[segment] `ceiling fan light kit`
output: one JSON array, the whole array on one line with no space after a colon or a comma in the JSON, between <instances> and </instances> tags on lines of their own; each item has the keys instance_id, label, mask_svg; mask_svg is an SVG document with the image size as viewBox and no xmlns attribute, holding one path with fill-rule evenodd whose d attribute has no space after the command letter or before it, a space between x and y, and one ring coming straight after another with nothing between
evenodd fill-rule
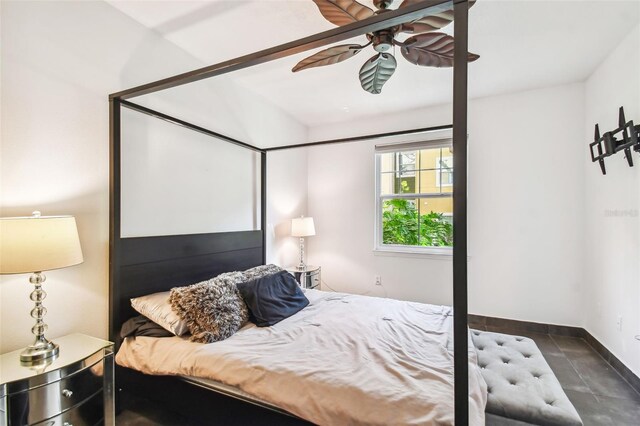
<instances>
[{"instance_id":1,"label":"ceiling fan light kit","mask_svg":"<svg viewBox=\"0 0 640 426\"><path fill-rule=\"evenodd\" d=\"M374 50L380 53L386 52L393 47L394 43L394 32L389 30L382 30L372 34L370 37Z\"/></svg>"},{"instance_id":2,"label":"ceiling fan light kit","mask_svg":"<svg viewBox=\"0 0 640 426\"><path fill-rule=\"evenodd\" d=\"M296 72L306 69L335 64L351 58L370 45L378 53L364 63L358 74L363 90L373 94L380 94L384 85L396 70L397 62L394 56L389 52L394 46L398 46L403 57L412 64L430 67L453 67L454 38L448 34L436 32L454 21L453 6L449 9L438 14L421 18L408 23L366 34L369 41L366 45L349 44L330 47L300 61L291 71ZM337 26L342 26L368 18L376 14L388 12L393 0L373 0L376 11L353 0L313 0L323 17ZM400 33L416 34L402 42L395 38ZM409 6L421 0L404 0L398 8ZM479 55L468 53L468 61L472 62L478 59ZM469 7L474 5L475 1L469 1Z\"/></svg>"}]
</instances>

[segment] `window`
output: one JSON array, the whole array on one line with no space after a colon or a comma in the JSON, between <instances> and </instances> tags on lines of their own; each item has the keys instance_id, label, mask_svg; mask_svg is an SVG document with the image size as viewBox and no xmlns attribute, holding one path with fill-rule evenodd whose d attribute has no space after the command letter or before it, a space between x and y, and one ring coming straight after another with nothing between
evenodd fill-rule
<instances>
[{"instance_id":1,"label":"window","mask_svg":"<svg viewBox=\"0 0 640 426\"><path fill-rule=\"evenodd\" d=\"M413 151L407 151L403 152L395 152L395 168L396 178L394 182L396 193L405 192L415 192L415 181L416 159L416 153ZM405 187L401 187L402 183Z\"/></svg>"},{"instance_id":2,"label":"window","mask_svg":"<svg viewBox=\"0 0 640 426\"><path fill-rule=\"evenodd\" d=\"M436 158L435 173L436 185L437 187L444 186L453 186L453 156L448 155Z\"/></svg>"},{"instance_id":3,"label":"window","mask_svg":"<svg viewBox=\"0 0 640 426\"><path fill-rule=\"evenodd\" d=\"M453 157L450 139L425 142L376 146L376 249L386 251L440 253L450 253L450 249L453 244Z\"/></svg>"}]
</instances>

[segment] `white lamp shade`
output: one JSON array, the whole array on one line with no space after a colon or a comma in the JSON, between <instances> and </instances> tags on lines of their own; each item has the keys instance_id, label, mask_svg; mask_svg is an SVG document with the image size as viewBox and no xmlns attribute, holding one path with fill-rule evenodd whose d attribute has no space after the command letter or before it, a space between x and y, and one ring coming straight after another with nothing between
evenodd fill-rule
<instances>
[{"instance_id":1,"label":"white lamp shade","mask_svg":"<svg viewBox=\"0 0 640 426\"><path fill-rule=\"evenodd\" d=\"M300 237L315 236L315 231L314 222L312 217L301 217L292 219L291 226L291 235L295 237Z\"/></svg>"},{"instance_id":2,"label":"white lamp shade","mask_svg":"<svg viewBox=\"0 0 640 426\"><path fill-rule=\"evenodd\" d=\"M0 218L0 274L7 274L39 272L71 266L84 262L77 230L75 218L71 216L27 217Z\"/></svg>"}]
</instances>

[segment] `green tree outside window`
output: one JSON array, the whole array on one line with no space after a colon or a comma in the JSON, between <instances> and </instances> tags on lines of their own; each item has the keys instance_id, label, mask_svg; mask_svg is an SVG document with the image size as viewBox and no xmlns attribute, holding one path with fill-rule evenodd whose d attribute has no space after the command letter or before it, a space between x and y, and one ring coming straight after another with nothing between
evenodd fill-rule
<instances>
[{"instance_id":1,"label":"green tree outside window","mask_svg":"<svg viewBox=\"0 0 640 426\"><path fill-rule=\"evenodd\" d=\"M435 247L442 246L448 247L453 246L453 225L446 219L442 213L432 212L420 216L415 201L404 199L392 199L384 201L382 218L383 230L383 243L398 245L431 246Z\"/></svg>"}]
</instances>

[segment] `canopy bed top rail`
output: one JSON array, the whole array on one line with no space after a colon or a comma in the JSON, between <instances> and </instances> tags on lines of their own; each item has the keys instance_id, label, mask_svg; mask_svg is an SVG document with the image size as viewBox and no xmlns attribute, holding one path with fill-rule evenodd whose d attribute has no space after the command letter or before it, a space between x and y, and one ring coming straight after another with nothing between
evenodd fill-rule
<instances>
[{"instance_id":1,"label":"canopy bed top rail","mask_svg":"<svg viewBox=\"0 0 640 426\"><path fill-rule=\"evenodd\" d=\"M302 148L322 145L355 142L382 138L412 134L417 134L452 129L453 125L441 125L431 127L403 130L358 136L327 140L303 143L292 145L279 146L267 148L264 150L267 152L297 148Z\"/></svg>"},{"instance_id":2,"label":"canopy bed top rail","mask_svg":"<svg viewBox=\"0 0 640 426\"><path fill-rule=\"evenodd\" d=\"M366 19L319 33L277 46L216 64L173 76L112 94L108 98L124 100L172 88L257 65L342 41L371 32L390 27L421 18L427 15L440 13L450 8L451 3L463 2L467 4L467 0L426 0L383 14L375 15Z\"/></svg>"},{"instance_id":3,"label":"canopy bed top rail","mask_svg":"<svg viewBox=\"0 0 640 426\"><path fill-rule=\"evenodd\" d=\"M233 144L261 153L298 148L303 148L322 145L332 144L347 143L405 135L425 133L452 129L454 125L443 125L420 128L402 130L342 138L317 141L302 143L291 145L276 146L267 148L260 148L250 144L203 127L135 103L128 101L120 101L121 105L127 108L162 120Z\"/></svg>"},{"instance_id":4,"label":"canopy bed top rail","mask_svg":"<svg viewBox=\"0 0 640 426\"><path fill-rule=\"evenodd\" d=\"M161 112L151 109L129 101L121 100L121 105L127 108L147 115L152 116L171 123L218 139L258 152L265 152L265 150L239 140L185 121Z\"/></svg>"}]
</instances>

